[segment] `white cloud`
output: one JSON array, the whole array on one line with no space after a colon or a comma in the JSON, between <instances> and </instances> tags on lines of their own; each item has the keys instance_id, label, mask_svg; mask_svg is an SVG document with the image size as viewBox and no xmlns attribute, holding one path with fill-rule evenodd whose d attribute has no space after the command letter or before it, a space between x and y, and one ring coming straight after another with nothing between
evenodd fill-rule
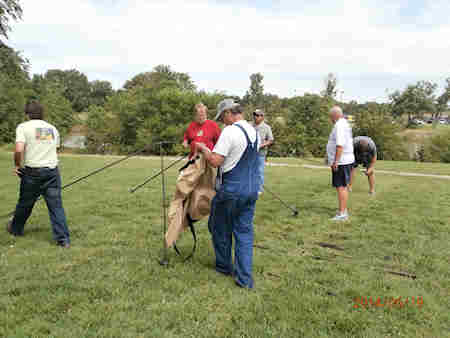
<instances>
[{"instance_id":1,"label":"white cloud","mask_svg":"<svg viewBox=\"0 0 450 338\"><path fill-rule=\"evenodd\" d=\"M394 88L388 77L402 77L405 81L413 79L440 79L450 75L450 22L442 19L442 10L450 11L450 2L442 0L428 1L419 15L410 21L418 25L402 24L407 18L399 16L398 12L403 4L390 1L368 1L348 0L344 2L329 1L305 2L290 0L280 1L276 9L251 7L235 2L231 5L220 4L205 0L132 1L120 0L108 7L108 2L81 0L76 1L24 0L23 5L25 11L24 22L16 24L11 39L12 44L31 58L33 72L42 72L50 68L76 68L86 73L89 77L98 76L113 82L116 87L138 72L149 70L157 64L171 64L176 70L191 73L200 87L242 94L248 86L248 75L253 72L262 72L265 76L265 86L268 91L287 96L303 91L319 92L322 86L322 78L330 71L337 73L346 98L368 99L385 94L384 87ZM380 82L372 82L381 76L386 82L383 89ZM438 23L433 27L433 17L439 18Z\"/></svg>"}]
</instances>

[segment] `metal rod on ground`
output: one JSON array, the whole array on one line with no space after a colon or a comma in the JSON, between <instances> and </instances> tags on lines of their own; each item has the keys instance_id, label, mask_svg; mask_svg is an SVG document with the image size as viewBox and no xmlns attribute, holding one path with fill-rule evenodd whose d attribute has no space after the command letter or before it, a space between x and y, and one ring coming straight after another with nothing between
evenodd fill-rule
<instances>
[{"instance_id":1,"label":"metal rod on ground","mask_svg":"<svg viewBox=\"0 0 450 338\"><path fill-rule=\"evenodd\" d=\"M61 191L92 176L98 173L122 162L143 152L148 149L150 147L146 147L142 149L113 162L112 162L105 166L95 170L88 174L78 178L67 184L61 187ZM10 213L1 217L2 218L6 218L14 216L15 212L16 211L14 211ZM41 199L41 195L37 200L37 201Z\"/></svg>"},{"instance_id":2,"label":"metal rod on ground","mask_svg":"<svg viewBox=\"0 0 450 338\"><path fill-rule=\"evenodd\" d=\"M168 252L166 243L165 238L165 234L167 229L167 225L166 202L166 198L165 175L165 171L168 168L164 168L163 142L161 142L160 145L161 170L160 172L161 174L162 199L163 219L162 217L163 225L163 241L162 256L159 262L161 264L159 265L167 266L168 264Z\"/></svg>"},{"instance_id":3,"label":"metal rod on ground","mask_svg":"<svg viewBox=\"0 0 450 338\"><path fill-rule=\"evenodd\" d=\"M281 202L281 204L293 212L293 216L297 216L299 214L298 210L294 207L289 206L289 205L282 200L279 196L270 190L264 185L264 190L268 192L272 195L279 201Z\"/></svg>"},{"instance_id":4,"label":"metal rod on ground","mask_svg":"<svg viewBox=\"0 0 450 338\"><path fill-rule=\"evenodd\" d=\"M134 187L129 189L129 193L133 193L151 181L156 178L163 173L172 167L186 158L190 154L187 154L182 157L174 161L167 166L168 167L163 168L157 173L150 177L140 184Z\"/></svg>"}]
</instances>

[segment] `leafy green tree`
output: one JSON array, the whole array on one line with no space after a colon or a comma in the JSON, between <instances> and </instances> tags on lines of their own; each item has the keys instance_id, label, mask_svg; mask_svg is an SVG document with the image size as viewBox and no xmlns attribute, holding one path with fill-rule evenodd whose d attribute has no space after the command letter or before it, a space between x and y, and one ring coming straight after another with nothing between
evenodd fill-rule
<instances>
[{"instance_id":1,"label":"leafy green tree","mask_svg":"<svg viewBox=\"0 0 450 338\"><path fill-rule=\"evenodd\" d=\"M110 112L107 112L104 107L91 105L88 110L88 117L86 121L87 131L87 150L92 153L100 153L104 152L111 147L119 147L120 143L121 124L118 116Z\"/></svg>"},{"instance_id":2,"label":"leafy green tree","mask_svg":"<svg viewBox=\"0 0 450 338\"><path fill-rule=\"evenodd\" d=\"M18 124L24 121L25 117L24 110L26 99L23 88L12 80L7 78L4 74L0 73L0 143L9 143L14 142L15 134L15 130Z\"/></svg>"},{"instance_id":3,"label":"leafy green tree","mask_svg":"<svg viewBox=\"0 0 450 338\"><path fill-rule=\"evenodd\" d=\"M196 87L190 77L187 73L182 73L173 71L170 66L164 65L159 65L154 67L152 71L148 72L141 73L135 76L130 80L126 81L124 88L128 90L137 87L142 87L144 86L158 89L171 88L177 88L183 90L194 91Z\"/></svg>"},{"instance_id":4,"label":"leafy green tree","mask_svg":"<svg viewBox=\"0 0 450 338\"><path fill-rule=\"evenodd\" d=\"M75 122L74 115L71 103L66 99L61 91L61 88L57 86L53 86L49 85L46 89L45 93L38 98L45 110L45 119L50 123L54 124L60 132L62 138L64 138L73 126Z\"/></svg>"},{"instance_id":5,"label":"leafy green tree","mask_svg":"<svg viewBox=\"0 0 450 338\"><path fill-rule=\"evenodd\" d=\"M322 96L329 98L335 98L337 93L337 77L332 73L328 73L324 80L325 87L323 91L321 92Z\"/></svg>"},{"instance_id":6,"label":"leafy green tree","mask_svg":"<svg viewBox=\"0 0 450 338\"><path fill-rule=\"evenodd\" d=\"M246 93L243 99L243 103L251 106L255 108L262 108L264 104L264 89L263 82L264 76L260 73L255 73L250 75L250 88Z\"/></svg>"},{"instance_id":7,"label":"leafy green tree","mask_svg":"<svg viewBox=\"0 0 450 338\"><path fill-rule=\"evenodd\" d=\"M89 101L90 105L103 106L106 102L107 98L112 95L114 91L110 82L108 81L103 81L98 80L90 82L90 94Z\"/></svg>"},{"instance_id":8,"label":"leafy green tree","mask_svg":"<svg viewBox=\"0 0 450 338\"><path fill-rule=\"evenodd\" d=\"M64 97L71 103L72 107L75 112L83 112L89 105L91 89L89 82L86 75L74 69L70 70L61 70L55 69L53 70L49 70L45 73L44 78L46 85L49 84L53 87L55 86L59 87Z\"/></svg>"},{"instance_id":9,"label":"leafy green tree","mask_svg":"<svg viewBox=\"0 0 450 338\"><path fill-rule=\"evenodd\" d=\"M28 82L28 61L21 56L18 52L0 42L0 143L8 143L14 141L16 126L25 119L24 108L26 101L34 95Z\"/></svg>"},{"instance_id":10,"label":"leafy green tree","mask_svg":"<svg viewBox=\"0 0 450 338\"><path fill-rule=\"evenodd\" d=\"M448 104L450 100L450 77L446 79L446 87L444 88L444 92L439 96L437 100L436 115L434 118L439 118L441 114L447 110L448 108Z\"/></svg>"},{"instance_id":11,"label":"leafy green tree","mask_svg":"<svg viewBox=\"0 0 450 338\"><path fill-rule=\"evenodd\" d=\"M305 94L305 96L288 99L288 107L290 111L287 124L292 128L292 132L303 140L303 144L298 146L296 150L297 157L311 154L320 157L324 154L326 145L331 128L328 116L329 110L333 104L332 100L328 98L324 98L318 95L312 94Z\"/></svg>"},{"instance_id":12,"label":"leafy green tree","mask_svg":"<svg viewBox=\"0 0 450 338\"><path fill-rule=\"evenodd\" d=\"M404 91L396 91L389 95L392 110L392 114L396 117L407 115L409 124L411 121L413 116L420 116L426 113L434 113L436 109L436 100L435 91L437 87L437 84L427 81L420 81L413 85L408 85Z\"/></svg>"},{"instance_id":13,"label":"leafy green tree","mask_svg":"<svg viewBox=\"0 0 450 338\"><path fill-rule=\"evenodd\" d=\"M11 29L10 24L10 20L18 20L22 18L23 12L18 0L0 0L0 37L2 36L7 39L8 37L8 33Z\"/></svg>"},{"instance_id":14,"label":"leafy green tree","mask_svg":"<svg viewBox=\"0 0 450 338\"><path fill-rule=\"evenodd\" d=\"M18 83L22 84L29 79L29 61L25 58L18 52L4 44L0 42L0 73L6 76L10 79Z\"/></svg>"}]
</instances>

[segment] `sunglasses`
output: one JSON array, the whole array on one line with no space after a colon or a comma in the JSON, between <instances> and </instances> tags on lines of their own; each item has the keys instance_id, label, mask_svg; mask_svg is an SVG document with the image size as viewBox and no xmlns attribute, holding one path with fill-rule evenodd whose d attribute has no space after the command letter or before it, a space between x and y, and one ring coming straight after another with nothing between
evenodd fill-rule
<instances>
[{"instance_id":1,"label":"sunglasses","mask_svg":"<svg viewBox=\"0 0 450 338\"><path fill-rule=\"evenodd\" d=\"M253 113L254 118L255 117L259 117L263 116L263 114Z\"/></svg>"}]
</instances>

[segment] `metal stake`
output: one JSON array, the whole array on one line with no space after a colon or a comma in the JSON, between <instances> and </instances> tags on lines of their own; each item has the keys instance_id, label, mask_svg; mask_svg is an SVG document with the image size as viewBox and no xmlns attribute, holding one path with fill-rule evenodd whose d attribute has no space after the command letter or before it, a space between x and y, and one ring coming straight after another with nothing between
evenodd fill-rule
<instances>
[{"instance_id":1,"label":"metal stake","mask_svg":"<svg viewBox=\"0 0 450 338\"><path fill-rule=\"evenodd\" d=\"M159 262L161 266L167 266L169 262L168 261L168 251L166 243L165 236L167 229L167 223L166 200L166 195L165 178L164 161L163 146L163 142L161 142L160 145L161 172L162 197L162 201L163 217L162 219L163 223L163 241L162 256Z\"/></svg>"}]
</instances>

